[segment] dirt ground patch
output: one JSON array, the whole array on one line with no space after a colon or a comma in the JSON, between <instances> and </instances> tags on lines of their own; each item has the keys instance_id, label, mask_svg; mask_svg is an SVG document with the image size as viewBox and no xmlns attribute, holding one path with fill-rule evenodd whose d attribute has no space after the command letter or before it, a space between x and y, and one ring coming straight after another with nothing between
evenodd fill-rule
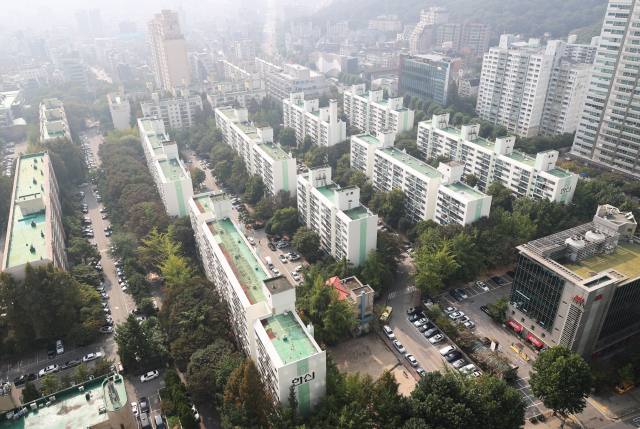
<instances>
[{"instance_id":1,"label":"dirt ground patch","mask_svg":"<svg viewBox=\"0 0 640 429\"><path fill-rule=\"evenodd\" d=\"M387 346L377 334L373 333L368 334L368 335L356 338L351 338L335 346L327 347L330 352L340 371L346 372L350 374L354 374L360 370L360 374L369 373L375 382L385 370L390 370L395 376L397 381L400 383L399 392L404 395L408 395L414 390L416 381L412 376L406 373L406 368L399 361L395 354L389 350Z\"/></svg>"}]
</instances>

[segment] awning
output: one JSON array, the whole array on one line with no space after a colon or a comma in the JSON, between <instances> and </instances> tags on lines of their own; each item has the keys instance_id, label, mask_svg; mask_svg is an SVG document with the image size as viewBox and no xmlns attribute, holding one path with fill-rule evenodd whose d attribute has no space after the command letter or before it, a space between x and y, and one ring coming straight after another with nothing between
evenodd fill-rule
<instances>
[{"instance_id":1,"label":"awning","mask_svg":"<svg viewBox=\"0 0 640 429\"><path fill-rule=\"evenodd\" d=\"M508 324L513 327L515 330L519 332L522 331L523 328L515 322L513 320L509 319Z\"/></svg>"},{"instance_id":2,"label":"awning","mask_svg":"<svg viewBox=\"0 0 640 429\"><path fill-rule=\"evenodd\" d=\"M538 347L542 347L543 345L543 343L532 335L528 333L527 337L532 343Z\"/></svg>"}]
</instances>

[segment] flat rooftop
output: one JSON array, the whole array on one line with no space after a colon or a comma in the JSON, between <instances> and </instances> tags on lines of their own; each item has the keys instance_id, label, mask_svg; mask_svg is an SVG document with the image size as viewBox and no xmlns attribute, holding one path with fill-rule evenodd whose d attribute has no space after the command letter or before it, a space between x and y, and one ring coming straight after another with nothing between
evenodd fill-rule
<instances>
[{"instance_id":1,"label":"flat rooftop","mask_svg":"<svg viewBox=\"0 0 640 429\"><path fill-rule=\"evenodd\" d=\"M15 100L19 95L21 90L16 90L14 91L6 91L0 92L0 109L7 109L11 108Z\"/></svg>"},{"instance_id":2,"label":"flat rooftop","mask_svg":"<svg viewBox=\"0 0 640 429\"><path fill-rule=\"evenodd\" d=\"M13 215L9 222L9 245L6 257L7 264L6 268L21 265L29 262L47 258L47 251L48 245L46 237L47 218L46 211L48 200L45 195L45 184L46 176L44 175L45 161L44 153L25 155L19 157L16 170L17 177L14 192L14 203L20 200L36 199L41 198L43 202L43 209L39 212L27 215L23 215L19 207L14 205Z\"/></svg>"},{"instance_id":3,"label":"flat rooftop","mask_svg":"<svg viewBox=\"0 0 640 429\"><path fill-rule=\"evenodd\" d=\"M166 180L171 182L185 179L187 177L183 172L182 167L178 161L174 158L169 159L163 159L157 160L160 166L164 176L165 176Z\"/></svg>"},{"instance_id":4,"label":"flat rooftop","mask_svg":"<svg viewBox=\"0 0 640 429\"><path fill-rule=\"evenodd\" d=\"M334 191L340 189L340 188L337 184L333 183L323 187L316 188L320 193L332 203L334 203Z\"/></svg>"},{"instance_id":5,"label":"flat rooftop","mask_svg":"<svg viewBox=\"0 0 640 429\"><path fill-rule=\"evenodd\" d=\"M368 134L364 134L362 135L358 135L354 137L356 137L360 140L368 144L378 144L379 142L379 140L375 137Z\"/></svg>"},{"instance_id":6,"label":"flat rooftop","mask_svg":"<svg viewBox=\"0 0 640 429\"><path fill-rule=\"evenodd\" d=\"M319 352L307 335L304 329L297 321L291 312L286 315L281 314L261 320L261 322L279 356L285 365L308 357L317 352Z\"/></svg>"},{"instance_id":7,"label":"flat rooftop","mask_svg":"<svg viewBox=\"0 0 640 429\"><path fill-rule=\"evenodd\" d=\"M570 174L566 173L566 172L556 168L557 169L554 169L546 171L547 173L559 178L565 178L570 177Z\"/></svg>"},{"instance_id":8,"label":"flat rooftop","mask_svg":"<svg viewBox=\"0 0 640 429\"><path fill-rule=\"evenodd\" d=\"M354 208L344 211L342 212L346 215L350 218L350 219L355 220L363 218L370 216L374 216L367 208L361 205Z\"/></svg>"},{"instance_id":9,"label":"flat rooftop","mask_svg":"<svg viewBox=\"0 0 640 429\"><path fill-rule=\"evenodd\" d=\"M263 271L261 264L259 264L254 255L241 238L241 234L230 220L226 220L213 220L208 222L209 228L216 242L220 247L224 254L236 277L251 304L255 304L261 302L266 302L266 298L263 292L262 281L268 279L269 275Z\"/></svg>"},{"instance_id":10,"label":"flat rooftop","mask_svg":"<svg viewBox=\"0 0 640 429\"><path fill-rule=\"evenodd\" d=\"M139 123L140 123L143 129L142 131L147 132L149 132L153 130L151 124L151 119L141 119Z\"/></svg>"},{"instance_id":11,"label":"flat rooftop","mask_svg":"<svg viewBox=\"0 0 640 429\"><path fill-rule=\"evenodd\" d=\"M390 156L395 160L404 165L431 179L434 179L442 177L441 173L432 167L425 163L397 149L391 148L378 149L386 154Z\"/></svg>"},{"instance_id":12,"label":"flat rooftop","mask_svg":"<svg viewBox=\"0 0 640 429\"><path fill-rule=\"evenodd\" d=\"M251 139L257 138L258 137L257 132L255 127L248 122L236 122L235 124L245 135Z\"/></svg>"},{"instance_id":13,"label":"flat rooftop","mask_svg":"<svg viewBox=\"0 0 640 429\"><path fill-rule=\"evenodd\" d=\"M229 107L219 107L221 108L217 108L223 115L229 119L233 120L237 120L237 116L236 116L233 108Z\"/></svg>"},{"instance_id":14,"label":"flat rooftop","mask_svg":"<svg viewBox=\"0 0 640 429\"><path fill-rule=\"evenodd\" d=\"M256 145L261 149L270 157L275 161L279 161L288 160L292 158L279 147L272 143L269 142Z\"/></svg>"},{"instance_id":15,"label":"flat rooftop","mask_svg":"<svg viewBox=\"0 0 640 429\"><path fill-rule=\"evenodd\" d=\"M264 282L267 288L271 293L272 295L284 292L295 288L295 286L290 283L284 275L279 276L264 280Z\"/></svg>"},{"instance_id":16,"label":"flat rooftop","mask_svg":"<svg viewBox=\"0 0 640 429\"><path fill-rule=\"evenodd\" d=\"M110 410L114 405L108 397L109 395L102 386L105 379L101 378L84 383L85 392L80 392L77 386L55 394L56 401L49 406L45 406L34 411L30 411L24 416L15 421L4 420L2 424L6 429L56 429L87 428L109 420L108 412L99 413L99 408L103 406ZM127 404L127 397L123 381L115 383L120 402ZM88 393L91 395L89 400L84 396Z\"/></svg>"},{"instance_id":17,"label":"flat rooftop","mask_svg":"<svg viewBox=\"0 0 640 429\"><path fill-rule=\"evenodd\" d=\"M463 194L471 199L481 199L487 196L483 193L461 182L455 182L455 183L443 185L447 188L459 194Z\"/></svg>"},{"instance_id":18,"label":"flat rooftop","mask_svg":"<svg viewBox=\"0 0 640 429\"><path fill-rule=\"evenodd\" d=\"M227 194L219 194L211 193L209 194L201 195L192 197L201 214L204 213L212 213L213 211L211 204L213 202L221 201L226 200L230 200Z\"/></svg>"},{"instance_id":19,"label":"flat rooftop","mask_svg":"<svg viewBox=\"0 0 640 429\"><path fill-rule=\"evenodd\" d=\"M640 244L633 244L623 241L619 241L614 251L610 254L600 253L575 262L563 263L563 266L570 270L581 277L587 279L596 273L609 269L614 269L632 279L640 277Z\"/></svg>"},{"instance_id":20,"label":"flat rooftop","mask_svg":"<svg viewBox=\"0 0 640 429\"><path fill-rule=\"evenodd\" d=\"M507 155L501 155L505 157L513 160L531 167L535 166L535 160L533 159L526 158L520 154L515 152L512 153Z\"/></svg>"}]
</instances>

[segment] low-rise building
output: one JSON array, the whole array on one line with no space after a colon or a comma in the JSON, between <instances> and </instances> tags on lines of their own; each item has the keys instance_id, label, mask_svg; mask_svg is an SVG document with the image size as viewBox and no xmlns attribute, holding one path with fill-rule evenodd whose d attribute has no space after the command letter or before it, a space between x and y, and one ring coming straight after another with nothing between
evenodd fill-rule
<instances>
[{"instance_id":1,"label":"low-rise building","mask_svg":"<svg viewBox=\"0 0 640 429\"><path fill-rule=\"evenodd\" d=\"M109 107L113 124L116 129L121 130L127 127L130 127L131 115L131 108L130 103L126 96L123 86L120 86L118 92L112 92L107 95Z\"/></svg>"},{"instance_id":2,"label":"low-rise building","mask_svg":"<svg viewBox=\"0 0 640 429\"><path fill-rule=\"evenodd\" d=\"M284 125L293 128L296 132L296 138L299 146L307 134L316 145L328 147L343 142L346 138L346 123L338 119L338 101L331 98L329 107L319 108L319 99L305 100L303 92L291 93L288 99L283 100L283 117Z\"/></svg>"},{"instance_id":3,"label":"low-rise building","mask_svg":"<svg viewBox=\"0 0 640 429\"><path fill-rule=\"evenodd\" d=\"M51 99L46 99L41 102L39 107L40 113L40 141L43 143L47 143L57 139L58 138L64 138L71 139L71 136L68 123L63 105L56 97Z\"/></svg>"},{"instance_id":4,"label":"low-rise building","mask_svg":"<svg viewBox=\"0 0 640 429\"><path fill-rule=\"evenodd\" d=\"M408 131L412 129L414 125L414 112L403 107L403 97L383 99L383 90L369 91L367 93L365 84L359 84L353 85L351 91L344 91L344 112L348 119L348 125L356 127L365 133L372 133L381 130L386 130L393 131L397 133Z\"/></svg>"},{"instance_id":5,"label":"low-rise building","mask_svg":"<svg viewBox=\"0 0 640 429\"><path fill-rule=\"evenodd\" d=\"M359 202L360 190L356 185L343 188L331 181L331 167L326 165L320 167L312 168L306 173L297 176L298 185L297 192L297 201L300 222L320 235L322 249L338 260L345 257L356 266L363 265L368 258L371 250L376 249L377 239L377 222L378 218Z\"/></svg>"},{"instance_id":6,"label":"low-rise building","mask_svg":"<svg viewBox=\"0 0 640 429\"><path fill-rule=\"evenodd\" d=\"M170 127L181 130L184 127L188 129L195 124L195 115L198 109L202 109L202 98L196 94L192 95L188 89L183 89L181 97L171 98L163 98L157 93L151 94L151 100L145 101L140 103L144 117L158 117L163 120L165 127Z\"/></svg>"},{"instance_id":7,"label":"low-rise building","mask_svg":"<svg viewBox=\"0 0 640 429\"><path fill-rule=\"evenodd\" d=\"M262 379L268 392L274 401L287 404L291 385L294 389L298 403L298 412L304 416L309 415L326 392L326 354L313 339L313 326L305 326L296 313L295 305L296 297L294 285L283 275L273 275L255 249L247 240L242 228L233 221L231 201L227 195L212 192L193 196L189 201L189 212L196 240L198 256L208 279L213 282L222 298L227 302L232 333L236 339L241 351L255 362L262 375Z\"/></svg>"},{"instance_id":8,"label":"low-rise building","mask_svg":"<svg viewBox=\"0 0 640 429\"><path fill-rule=\"evenodd\" d=\"M330 77L337 77L340 72L348 74L356 74L358 67L358 58L326 52L315 52L315 61L319 71Z\"/></svg>"},{"instance_id":9,"label":"low-rise building","mask_svg":"<svg viewBox=\"0 0 640 429\"><path fill-rule=\"evenodd\" d=\"M479 85L480 79L471 77L463 77L458 80L458 95L461 97L469 97L478 95Z\"/></svg>"},{"instance_id":10,"label":"low-rise building","mask_svg":"<svg viewBox=\"0 0 640 429\"><path fill-rule=\"evenodd\" d=\"M479 137L480 124L462 126L460 130L449 125L449 113L440 115L434 115L432 121L419 122L417 145L425 159L443 156L464 164L464 175L474 174L478 179L478 188L485 192L494 181L499 180L519 197L527 196L535 199L544 198L567 204L571 203L579 176L556 166L558 159L558 151L551 150L538 153L535 158L514 150L515 137L498 138L495 142Z\"/></svg>"},{"instance_id":11,"label":"low-rise building","mask_svg":"<svg viewBox=\"0 0 640 429\"><path fill-rule=\"evenodd\" d=\"M374 298L375 290L368 285L364 285L354 276L343 279L341 279L336 275L325 282L325 285L334 287L338 293L338 301L347 301L354 311L353 317L358 323L362 324L367 322L372 319L374 303Z\"/></svg>"},{"instance_id":12,"label":"low-rise building","mask_svg":"<svg viewBox=\"0 0 640 429\"><path fill-rule=\"evenodd\" d=\"M187 203L190 197L194 194L191 176L184 164L179 158L177 143L169 140L169 136L166 134L164 122L155 116L150 118L141 118L137 120L142 144L147 162L148 168L154 179L156 187L161 197L166 210L169 215L183 217L188 213Z\"/></svg>"},{"instance_id":13,"label":"low-rise building","mask_svg":"<svg viewBox=\"0 0 640 429\"><path fill-rule=\"evenodd\" d=\"M214 109L217 127L222 131L224 141L230 146L244 159L248 174L258 174L262 177L265 188L265 195L270 196L277 195L281 190L293 194L296 188L296 159L281 149L279 144L273 144L273 129L269 127L258 128L248 122L248 111L244 109L235 109L231 107L223 107Z\"/></svg>"},{"instance_id":14,"label":"low-rise building","mask_svg":"<svg viewBox=\"0 0 640 429\"><path fill-rule=\"evenodd\" d=\"M62 209L60 204L58 183L48 152L23 155L17 159L6 238L4 249L2 270L18 279L23 278L25 266L29 263L34 266L45 265L50 262L56 267L62 270L67 270L67 262L64 230L62 224Z\"/></svg>"},{"instance_id":15,"label":"low-rise building","mask_svg":"<svg viewBox=\"0 0 640 429\"><path fill-rule=\"evenodd\" d=\"M520 253L509 298L509 305L506 314L510 326L523 340L527 340L538 350L544 350L561 344L567 346L573 352L585 358L598 356L619 347L640 334L640 320L638 313L640 298L640 244L623 241L617 224L613 230L605 224L607 208L598 208L605 211L604 218L596 214L594 221L533 241L518 247ZM624 223L624 233L633 235L636 223Z\"/></svg>"}]
</instances>

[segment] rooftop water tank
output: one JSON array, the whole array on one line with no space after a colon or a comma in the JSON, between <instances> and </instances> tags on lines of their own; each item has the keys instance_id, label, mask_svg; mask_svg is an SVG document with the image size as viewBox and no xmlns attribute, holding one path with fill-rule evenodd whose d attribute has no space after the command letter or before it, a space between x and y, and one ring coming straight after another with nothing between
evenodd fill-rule
<instances>
[{"instance_id":1,"label":"rooftop water tank","mask_svg":"<svg viewBox=\"0 0 640 429\"><path fill-rule=\"evenodd\" d=\"M586 244L583 240L578 237L570 237L565 240L565 244L571 246L575 248L583 248L587 245Z\"/></svg>"},{"instance_id":2,"label":"rooftop water tank","mask_svg":"<svg viewBox=\"0 0 640 429\"><path fill-rule=\"evenodd\" d=\"M602 232L595 230L597 231L590 231L586 232L585 237L587 241L596 243L599 242L604 241L606 238L605 234L601 233Z\"/></svg>"}]
</instances>

